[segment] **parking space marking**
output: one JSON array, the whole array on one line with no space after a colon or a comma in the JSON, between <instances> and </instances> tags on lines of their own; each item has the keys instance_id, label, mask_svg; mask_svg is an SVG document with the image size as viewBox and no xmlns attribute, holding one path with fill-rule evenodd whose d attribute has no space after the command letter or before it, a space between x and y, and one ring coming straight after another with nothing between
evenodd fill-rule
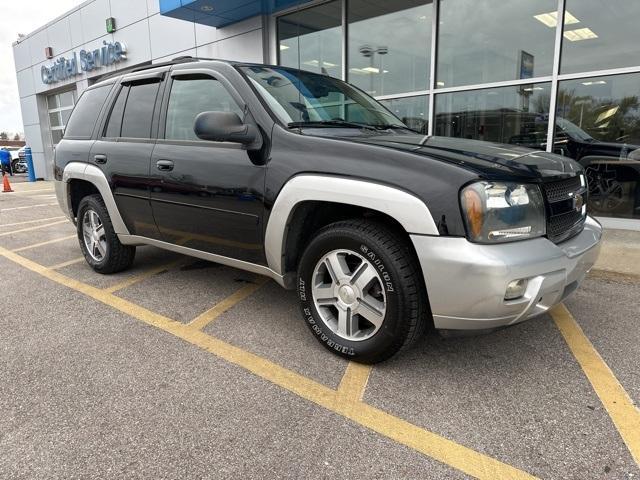
<instances>
[{"instance_id":1,"label":"parking space marking","mask_svg":"<svg viewBox=\"0 0 640 480\"><path fill-rule=\"evenodd\" d=\"M0 233L0 237L7 236L24 232L32 231L64 223L68 223L68 220L64 219L55 222L46 224L28 227L13 231Z\"/></svg>"},{"instance_id":2,"label":"parking space marking","mask_svg":"<svg viewBox=\"0 0 640 480\"><path fill-rule=\"evenodd\" d=\"M361 402L373 367L370 365L365 365L354 362L349 362L345 372L338 388L338 393L346 400L353 402Z\"/></svg>"},{"instance_id":3,"label":"parking space marking","mask_svg":"<svg viewBox=\"0 0 640 480\"><path fill-rule=\"evenodd\" d=\"M48 279L72 289L149 325L160 329L209 352L299 396L412 449L476 478L491 480L502 479L534 479L530 474L396 417L364 403L347 401L339 392L259 356L220 340L190 326L183 324L102 290L61 274L6 249L0 247L0 254L11 261Z\"/></svg>"},{"instance_id":4,"label":"parking space marking","mask_svg":"<svg viewBox=\"0 0 640 480\"><path fill-rule=\"evenodd\" d=\"M49 268L53 270L57 270L69 266L86 261L85 257L83 256L64 262L48 267Z\"/></svg>"},{"instance_id":5,"label":"parking space marking","mask_svg":"<svg viewBox=\"0 0 640 480\"><path fill-rule=\"evenodd\" d=\"M29 194L39 192L46 192L55 193L55 189L50 188L46 188L44 189L28 189L16 191L15 193L20 194Z\"/></svg>"},{"instance_id":6,"label":"parking space marking","mask_svg":"<svg viewBox=\"0 0 640 480\"><path fill-rule=\"evenodd\" d=\"M7 224L0 224L0 228L4 227L8 227L19 226L29 224L38 223L47 221L58 220L66 218L65 216L58 216L54 217L46 218L42 219L25 221Z\"/></svg>"},{"instance_id":7,"label":"parking space marking","mask_svg":"<svg viewBox=\"0 0 640 480\"><path fill-rule=\"evenodd\" d=\"M17 253L27 250L47 245L64 241L75 238L77 238L77 234L67 236L50 240L48 241L38 243L22 247L11 250L12 252Z\"/></svg>"},{"instance_id":8,"label":"parking space marking","mask_svg":"<svg viewBox=\"0 0 640 480\"><path fill-rule=\"evenodd\" d=\"M176 267L186 262L189 257L183 257L163 265L146 270L139 274L122 281L112 286L102 289L108 293L114 293L118 291L129 287L135 284L145 280L158 274Z\"/></svg>"},{"instance_id":9,"label":"parking space marking","mask_svg":"<svg viewBox=\"0 0 640 480\"><path fill-rule=\"evenodd\" d=\"M550 313L555 323L609 415L638 466L640 466L640 412L614 374L584 333L582 329L566 307L561 304L552 309Z\"/></svg>"},{"instance_id":10,"label":"parking space marking","mask_svg":"<svg viewBox=\"0 0 640 480\"><path fill-rule=\"evenodd\" d=\"M190 322L188 326L198 330L202 330L222 314L254 293L269 281L261 278L256 281L258 282L248 284L243 287L230 296L218 303L213 307L200 315Z\"/></svg>"},{"instance_id":11,"label":"parking space marking","mask_svg":"<svg viewBox=\"0 0 640 480\"><path fill-rule=\"evenodd\" d=\"M2 209L0 209L0 213L10 211L20 210L34 208L39 207L56 206L58 205L57 201L56 203L40 204L32 205L17 207L13 207Z\"/></svg>"}]
</instances>

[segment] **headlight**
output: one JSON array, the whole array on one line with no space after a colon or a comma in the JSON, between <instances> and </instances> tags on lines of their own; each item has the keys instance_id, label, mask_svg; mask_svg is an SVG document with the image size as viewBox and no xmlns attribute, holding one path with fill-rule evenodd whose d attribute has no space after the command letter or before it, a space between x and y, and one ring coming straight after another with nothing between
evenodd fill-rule
<instances>
[{"instance_id":1,"label":"headlight","mask_svg":"<svg viewBox=\"0 0 640 480\"><path fill-rule=\"evenodd\" d=\"M538 186L513 183L498 183L482 181L469 185L461 191L461 205L469 239L474 242L485 243L498 243L537 237L545 235L546 231L545 209L542 195Z\"/></svg>"}]
</instances>

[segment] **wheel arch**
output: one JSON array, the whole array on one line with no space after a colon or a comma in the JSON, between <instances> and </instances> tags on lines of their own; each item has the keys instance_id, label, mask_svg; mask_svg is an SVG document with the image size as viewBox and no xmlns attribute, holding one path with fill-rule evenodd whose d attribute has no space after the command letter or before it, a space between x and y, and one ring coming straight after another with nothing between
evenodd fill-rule
<instances>
[{"instance_id":1,"label":"wheel arch","mask_svg":"<svg viewBox=\"0 0 640 480\"><path fill-rule=\"evenodd\" d=\"M116 234L119 235L129 235L129 231L121 216L116 204L113 194L107 179L103 172L97 167L90 164L79 162L71 162L65 167L60 185L63 189L57 194L62 207L68 212L72 220L75 219L80 201L87 195L98 193L104 201Z\"/></svg>"},{"instance_id":2,"label":"wheel arch","mask_svg":"<svg viewBox=\"0 0 640 480\"><path fill-rule=\"evenodd\" d=\"M385 223L393 229L406 235L412 234L439 235L438 229L428 208L422 201L413 195L400 189L368 181L322 175L305 174L294 177L285 184L274 203L267 226L265 236L265 252L269 268L288 279L293 273L305 244L318 229L329 223L357 216L371 216Z\"/></svg>"}]
</instances>

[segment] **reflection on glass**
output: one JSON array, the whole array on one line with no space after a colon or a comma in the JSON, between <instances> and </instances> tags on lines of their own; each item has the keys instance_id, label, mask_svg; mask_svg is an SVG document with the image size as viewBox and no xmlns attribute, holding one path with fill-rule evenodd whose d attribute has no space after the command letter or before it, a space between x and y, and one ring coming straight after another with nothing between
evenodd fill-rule
<instances>
[{"instance_id":1,"label":"reflection on glass","mask_svg":"<svg viewBox=\"0 0 640 480\"><path fill-rule=\"evenodd\" d=\"M47 104L49 109L54 109L59 107L58 102L58 95L51 95L47 97Z\"/></svg>"},{"instance_id":2,"label":"reflection on glass","mask_svg":"<svg viewBox=\"0 0 640 480\"><path fill-rule=\"evenodd\" d=\"M349 82L375 96L426 90L428 88L430 57L430 45L433 7L431 0L399 0L391 2L372 2L368 0L349 0L348 5L348 51L349 65L348 74Z\"/></svg>"},{"instance_id":3,"label":"reflection on glass","mask_svg":"<svg viewBox=\"0 0 640 480\"><path fill-rule=\"evenodd\" d=\"M566 8L571 24L566 19L563 37L561 73L572 73L640 65L640 49L638 45L639 36L637 20L640 16L640 3L636 0L567 0Z\"/></svg>"},{"instance_id":4,"label":"reflection on glass","mask_svg":"<svg viewBox=\"0 0 640 480\"><path fill-rule=\"evenodd\" d=\"M53 127L57 127L62 126L62 125L59 112L52 112L54 113L49 113L50 126Z\"/></svg>"},{"instance_id":5,"label":"reflection on glass","mask_svg":"<svg viewBox=\"0 0 640 480\"><path fill-rule=\"evenodd\" d=\"M441 0L440 6L437 81L437 87L445 87L546 76L551 75L555 40L555 29L550 27L557 9L558 0Z\"/></svg>"},{"instance_id":6,"label":"reflection on glass","mask_svg":"<svg viewBox=\"0 0 640 480\"><path fill-rule=\"evenodd\" d=\"M53 145L57 145L61 140L63 135L63 130L53 130L51 131L52 139L52 143Z\"/></svg>"},{"instance_id":7,"label":"reflection on glass","mask_svg":"<svg viewBox=\"0 0 640 480\"><path fill-rule=\"evenodd\" d=\"M412 97L379 101L406 125L410 128L426 135L428 132L428 110L429 96L418 96Z\"/></svg>"},{"instance_id":8,"label":"reflection on glass","mask_svg":"<svg viewBox=\"0 0 640 480\"><path fill-rule=\"evenodd\" d=\"M435 134L438 135L514 144L539 149L545 149L550 101L550 83L527 85L442 94L436 96L436 111Z\"/></svg>"},{"instance_id":9,"label":"reflection on glass","mask_svg":"<svg viewBox=\"0 0 640 480\"><path fill-rule=\"evenodd\" d=\"M631 74L566 81L560 82L554 145L554 151L574 158L586 168L590 192L589 207L594 215L630 218L640 218L640 74Z\"/></svg>"},{"instance_id":10,"label":"reflection on glass","mask_svg":"<svg viewBox=\"0 0 640 480\"><path fill-rule=\"evenodd\" d=\"M59 94L59 99L60 107L73 107L74 103L74 91L68 91Z\"/></svg>"},{"instance_id":11,"label":"reflection on glass","mask_svg":"<svg viewBox=\"0 0 640 480\"><path fill-rule=\"evenodd\" d=\"M355 128L360 128L364 125L379 128L395 127L404 128L400 121L372 98L344 82L324 75L278 67L267 67L253 66L242 68L245 73L275 114L286 124L297 127L307 125L341 126L346 122L356 123Z\"/></svg>"},{"instance_id":12,"label":"reflection on glass","mask_svg":"<svg viewBox=\"0 0 640 480\"><path fill-rule=\"evenodd\" d=\"M278 23L279 64L285 66L326 74L338 78L342 78L342 1L335 1L280 17Z\"/></svg>"}]
</instances>

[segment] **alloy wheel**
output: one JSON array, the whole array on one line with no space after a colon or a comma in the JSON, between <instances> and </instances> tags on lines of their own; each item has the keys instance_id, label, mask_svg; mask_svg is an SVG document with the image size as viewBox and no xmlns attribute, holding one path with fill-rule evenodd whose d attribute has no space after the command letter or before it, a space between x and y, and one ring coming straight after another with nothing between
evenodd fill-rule
<instances>
[{"instance_id":1,"label":"alloy wheel","mask_svg":"<svg viewBox=\"0 0 640 480\"><path fill-rule=\"evenodd\" d=\"M107 251L107 244L104 226L98 214L93 209L89 209L85 211L82 222L82 230L85 246L89 254L95 261L100 262L105 258Z\"/></svg>"},{"instance_id":2,"label":"alloy wheel","mask_svg":"<svg viewBox=\"0 0 640 480\"><path fill-rule=\"evenodd\" d=\"M323 322L337 335L350 341L362 341L372 337L381 327L385 318L387 302L384 285L377 269L370 261L358 253L348 250L334 250L323 256L314 269L313 276L312 295L315 306Z\"/></svg>"}]
</instances>

